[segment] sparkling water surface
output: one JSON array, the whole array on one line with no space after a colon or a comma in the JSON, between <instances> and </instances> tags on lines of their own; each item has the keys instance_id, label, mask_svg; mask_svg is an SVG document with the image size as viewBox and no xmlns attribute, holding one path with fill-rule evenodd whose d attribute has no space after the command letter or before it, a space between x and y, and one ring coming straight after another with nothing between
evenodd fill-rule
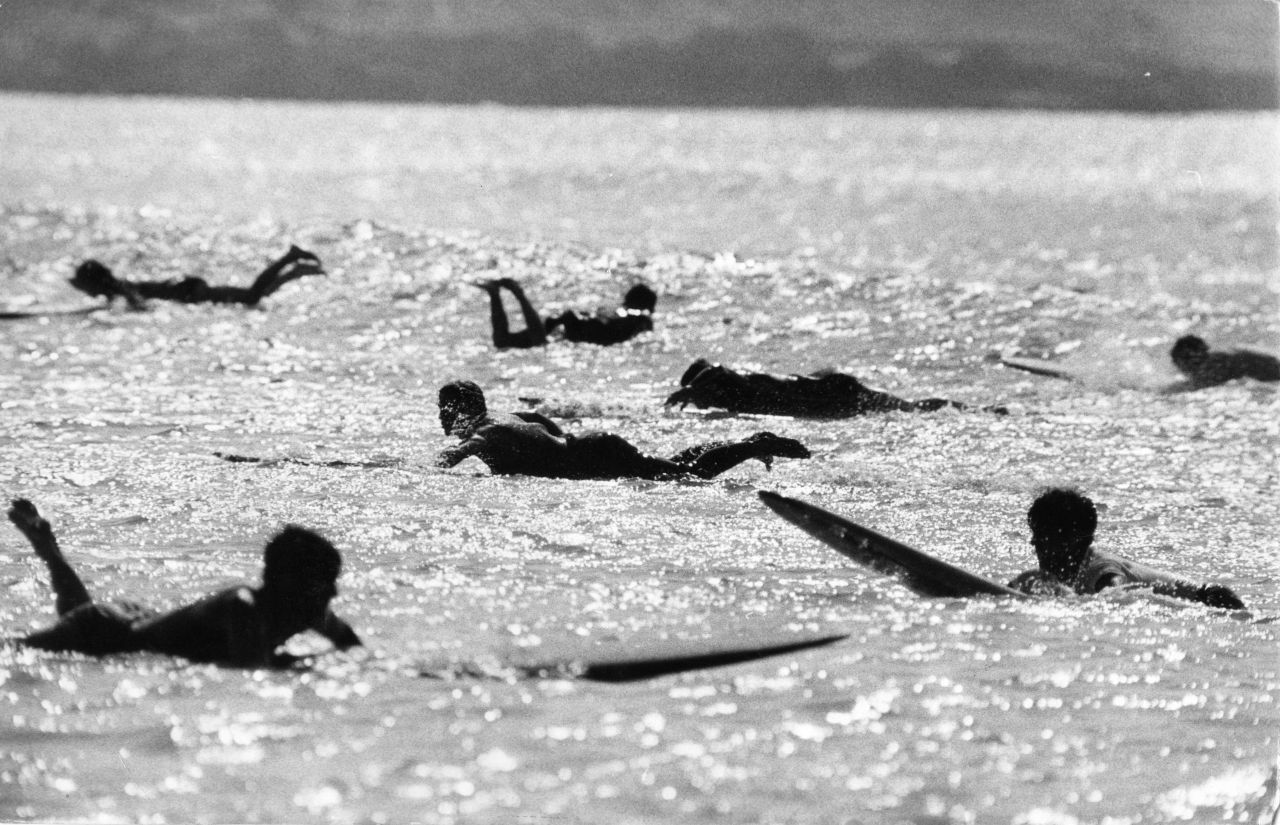
<instances>
[{"instance_id":1,"label":"sparkling water surface","mask_svg":"<svg viewBox=\"0 0 1280 825\"><path fill-rule=\"evenodd\" d=\"M90 255L133 277L199 276L242 284L292 241L318 252L330 274L289 285L257 310L173 305L0 325L0 492L34 499L95 594L170 606L259 574L261 544L286 521L319 528L345 552L337 609L366 639L365 651L320 657L310 672L242 672L140 655L101 661L0 646L0 819L49 821L1146 823L1267 821L1274 804L1278 722L1276 499L1280 406L1274 386L1244 381L1192 394L1161 394L1176 378L1166 351L1179 333L1279 352L1271 118L834 112L583 112L5 97L0 122L7 187L0 219L6 308L80 304L64 278ZM1043 602L922 599L815 542L758 504L760 488L807 499L1001 581L1034 564L1023 514L1047 484L1077 485L1100 504L1099 546L1238 591L1251 609L1228 613L1135 593ZM496 410L537 408L579 430L617 431L654 455L767 428L810 445L814 459L743 465L712 482L586 482L492 477L476 462L437 471L436 389L457 376L478 381ZM819 422L663 408L683 369L696 357L783 374L835 367L897 395L1007 404L1009 416L950 412ZM660 293L655 332L613 349L557 343L539 351L493 352L483 295L468 282L497 273L518 278L545 308L611 305L637 279ZM850 639L801 655L624 685L519 677L518 666L776 642L838 631ZM0 624L13 636L53 619L48 580L17 531L0 534ZM1053 357L1080 378L1058 382L999 367L1000 354ZM213 452L374 465L231 464Z\"/></svg>"}]
</instances>

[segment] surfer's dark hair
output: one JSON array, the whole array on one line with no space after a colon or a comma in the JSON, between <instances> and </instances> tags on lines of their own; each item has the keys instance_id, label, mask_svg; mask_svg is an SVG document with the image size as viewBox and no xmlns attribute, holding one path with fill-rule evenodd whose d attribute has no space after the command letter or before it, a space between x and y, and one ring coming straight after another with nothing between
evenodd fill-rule
<instances>
[{"instance_id":1,"label":"surfer's dark hair","mask_svg":"<svg viewBox=\"0 0 1280 825\"><path fill-rule=\"evenodd\" d=\"M485 411L487 407L483 392L477 384L471 381L463 380L457 380L444 385L439 391L438 402L440 406L452 405L463 409Z\"/></svg>"},{"instance_id":2,"label":"surfer's dark hair","mask_svg":"<svg viewBox=\"0 0 1280 825\"><path fill-rule=\"evenodd\" d=\"M71 283L82 291L94 296L113 296L121 291L111 270L105 265L95 259L87 259L76 267Z\"/></svg>"},{"instance_id":3,"label":"surfer's dark hair","mask_svg":"<svg viewBox=\"0 0 1280 825\"><path fill-rule=\"evenodd\" d=\"M657 296L653 289L644 284L637 284L629 289L624 297L623 306L628 309L652 312L656 309Z\"/></svg>"},{"instance_id":4,"label":"surfer's dark hair","mask_svg":"<svg viewBox=\"0 0 1280 825\"><path fill-rule=\"evenodd\" d=\"M1170 356L1174 361L1202 358L1209 354L1209 345L1201 338L1194 335L1185 335L1176 340L1170 352Z\"/></svg>"},{"instance_id":5,"label":"surfer's dark hair","mask_svg":"<svg viewBox=\"0 0 1280 825\"><path fill-rule=\"evenodd\" d=\"M1051 488L1039 495L1028 510L1027 521L1033 534L1069 537L1086 537L1092 540L1097 524L1097 512L1093 501L1076 490L1067 488Z\"/></svg>"},{"instance_id":6,"label":"surfer's dark hair","mask_svg":"<svg viewBox=\"0 0 1280 825\"><path fill-rule=\"evenodd\" d=\"M341 570L341 554L327 539L312 530L296 525L287 525L267 543L264 552L263 585L268 588L282 587L287 589L290 583L301 579L331 581L336 580Z\"/></svg>"}]
</instances>

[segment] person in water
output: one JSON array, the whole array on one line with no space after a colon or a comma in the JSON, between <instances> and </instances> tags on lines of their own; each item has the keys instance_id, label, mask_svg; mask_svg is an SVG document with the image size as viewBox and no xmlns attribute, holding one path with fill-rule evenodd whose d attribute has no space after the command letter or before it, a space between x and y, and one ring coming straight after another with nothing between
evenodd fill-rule
<instances>
[{"instance_id":1,"label":"person in water","mask_svg":"<svg viewBox=\"0 0 1280 825\"><path fill-rule=\"evenodd\" d=\"M642 284L635 285L625 295L622 307L611 312L583 313L576 311L567 311L543 320L528 299L519 283L509 278L477 282L473 284L489 295L493 341L496 348L529 348L547 345L549 333L559 328L567 341L609 345L621 343L653 328L652 315L656 307L657 296L651 288ZM511 332L501 293L503 289L511 293L520 308L526 328L517 332Z\"/></svg>"},{"instance_id":2,"label":"person in water","mask_svg":"<svg viewBox=\"0 0 1280 825\"><path fill-rule=\"evenodd\" d=\"M1169 353L1176 368L1186 376L1191 389L1206 388L1242 378L1251 378L1259 381L1272 382L1280 381L1280 359L1270 355L1249 350L1211 351L1209 345L1202 339L1192 334L1178 338Z\"/></svg>"},{"instance_id":3,"label":"person in water","mask_svg":"<svg viewBox=\"0 0 1280 825\"><path fill-rule=\"evenodd\" d=\"M1042 493L1029 508L1027 519L1039 567L1021 574L1009 583L1009 587L1034 595L1096 594L1110 587L1148 586L1156 593L1201 603L1213 607L1244 610L1245 605L1233 591L1226 586L1214 584L1196 585L1146 565L1096 550L1092 546L1097 523L1097 512L1093 502L1075 490L1054 487Z\"/></svg>"},{"instance_id":4,"label":"person in water","mask_svg":"<svg viewBox=\"0 0 1280 825\"><path fill-rule=\"evenodd\" d=\"M97 656L130 652L153 652L235 667L287 667L299 658L277 649L292 636L311 629L329 639L339 651L362 644L353 629L329 609L329 602L337 593L336 582L342 565L339 551L320 535L301 527L288 525L265 545L262 585L232 587L168 612L156 612L129 601L109 604L95 602L62 553L50 525L29 500L14 500L7 516L26 537L48 569L56 598L57 624L22 638L22 644L46 650L76 652Z\"/></svg>"},{"instance_id":5,"label":"person in water","mask_svg":"<svg viewBox=\"0 0 1280 825\"><path fill-rule=\"evenodd\" d=\"M960 403L939 398L910 401L868 388L853 376L832 372L783 376L738 372L730 368L698 358L680 378L681 388L669 396L665 403L671 405L720 408L736 413L786 415L795 417L838 418L893 411L914 412L932 412L944 408L969 409ZM1003 414L1008 411L1002 407L983 407L981 410Z\"/></svg>"},{"instance_id":6,"label":"person in water","mask_svg":"<svg viewBox=\"0 0 1280 825\"><path fill-rule=\"evenodd\" d=\"M568 434L546 417L536 413L490 414L482 390L471 381L455 381L444 386L439 393L439 414L444 433L456 436L462 443L441 453L436 466L450 468L472 455L482 460L494 474L513 474L572 479L608 479L623 478L666 479L693 476L708 480L747 460L756 458L769 467L775 457L808 458L812 453L797 441L764 431L738 442L713 442L689 448L667 459L645 455L623 438L607 433Z\"/></svg>"},{"instance_id":7,"label":"person in water","mask_svg":"<svg viewBox=\"0 0 1280 825\"><path fill-rule=\"evenodd\" d=\"M110 301L121 296L135 309L142 307L147 299L158 299L190 304L203 303L234 304L254 306L288 282L305 276L324 274L319 257L292 244L285 254L267 266L248 288L229 286L211 286L202 278L190 276L178 281L130 281L117 278L108 267L96 260L90 259L80 264L69 282L75 288L93 297L104 296Z\"/></svg>"}]
</instances>

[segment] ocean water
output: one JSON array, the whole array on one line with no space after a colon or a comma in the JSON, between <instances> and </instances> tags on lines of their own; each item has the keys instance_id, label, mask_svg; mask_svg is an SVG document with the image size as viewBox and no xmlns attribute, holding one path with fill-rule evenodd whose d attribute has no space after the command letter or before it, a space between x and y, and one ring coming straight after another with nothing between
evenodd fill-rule
<instances>
[{"instance_id":1,"label":"ocean water","mask_svg":"<svg viewBox=\"0 0 1280 825\"><path fill-rule=\"evenodd\" d=\"M1279 352L1272 118L877 112L574 112L5 97L0 112L4 307L80 304L64 281L76 261L95 256L125 275L244 283L292 241L318 252L330 274L289 285L258 309L169 306L0 323L0 492L37 502L95 595L172 606L258 574L261 544L284 522L320 528L346 558L336 609L365 637L365 651L319 657L310 672L239 672L140 655L101 661L0 646L0 819L24 821L1063 823L1271 822L1277 795L1277 458L1280 402L1274 386L1242 382L1187 395L1159 392L1176 379L1166 351L1177 334ZM1100 504L1099 546L1239 591L1250 610L1226 613L1134 593L1047 602L923 599L851 563L774 517L755 497L764 488L813 501L967 568L1003 580L1034 564L1023 515L1038 489L1076 485ZM711 482L580 482L490 477L479 463L439 471L435 390L456 376L478 381L495 409L540 409L576 429L617 431L654 455L765 429L802 440L813 459L744 465ZM696 357L785 374L834 367L897 395L1007 404L1009 416L950 412L817 422L663 408L683 369ZM545 308L610 306L637 279L660 293L656 331L614 349L556 343L538 352L493 352L483 295L468 283L496 272L518 278ZM518 667L778 641L847 632L847 641L798 655L625 685L520 677ZM0 627L13 636L53 619L52 595L23 538L0 531ZM1071 383L1000 368L1000 354L1052 357L1080 377ZM214 452L380 466L225 463Z\"/></svg>"}]
</instances>

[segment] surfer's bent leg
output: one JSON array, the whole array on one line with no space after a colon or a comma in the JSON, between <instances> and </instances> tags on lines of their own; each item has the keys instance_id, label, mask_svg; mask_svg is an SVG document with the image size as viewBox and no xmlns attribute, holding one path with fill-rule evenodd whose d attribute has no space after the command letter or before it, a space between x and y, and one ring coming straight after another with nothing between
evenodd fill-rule
<instances>
[{"instance_id":1,"label":"surfer's bent leg","mask_svg":"<svg viewBox=\"0 0 1280 825\"><path fill-rule=\"evenodd\" d=\"M539 314L528 299L519 283L509 278L499 280L499 285L508 289L520 307L526 328L524 332L524 346L528 347L545 345L547 341L545 326Z\"/></svg>"},{"instance_id":2,"label":"surfer's bent leg","mask_svg":"<svg viewBox=\"0 0 1280 825\"><path fill-rule=\"evenodd\" d=\"M292 244L286 253L263 270L246 292L250 300L244 302L250 305L255 304L263 298L272 294L288 282L309 275L315 275L325 273L317 255Z\"/></svg>"},{"instance_id":3,"label":"surfer's bent leg","mask_svg":"<svg viewBox=\"0 0 1280 825\"><path fill-rule=\"evenodd\" d=\"M41 517L36 508L29 500L15 499L8 513L9 519L30 542L36 554L46 565L56 597L56 608L59 615L64 615L82 606L92 604L92 598L81 580L62 553L48 521Z\"/></svg>"},{"instance_id":4,"label":"surfer's bent leg","mask_svg":"<svg viewBox=\"0 0 1280 825\"><path fill-rule=\"evenodd\" d=\"M492 338L494 346L498 349L524 346L516 337L511 334L509 323L502 301L500 290L497 281L482 281L474 285L486 291L490 304Z\"/></svg>"},{"instance_id":5,"label":"surfer's bent leg","mask_svg":"<svg viewBox=\"0 0 1280 825\"><path fill-rule=\"evenodd\" d=\"M807 458L811 456L810 451L796 440L781 437L769 432L760 432L740 442L715 442L690 448L674 456L671 460L687 468L688 472L703 478L710 479L749 459L757 459L770 468L774 457Z\"/></svg>"},{"instance_id":6,"label":"surfer's bent leg","mask_svg":"<svg viewBox=\"0 0 1280 825\"><path fill-rule=\"evenodd\" d=\"M28 635L21 640L24 645L50 651L77 652L96 656L135 651L140 649L133 631L134 622L149 615L149 612L135 606L86 603L63 615L55 625Z\"/></svg>"}]
</instances>

